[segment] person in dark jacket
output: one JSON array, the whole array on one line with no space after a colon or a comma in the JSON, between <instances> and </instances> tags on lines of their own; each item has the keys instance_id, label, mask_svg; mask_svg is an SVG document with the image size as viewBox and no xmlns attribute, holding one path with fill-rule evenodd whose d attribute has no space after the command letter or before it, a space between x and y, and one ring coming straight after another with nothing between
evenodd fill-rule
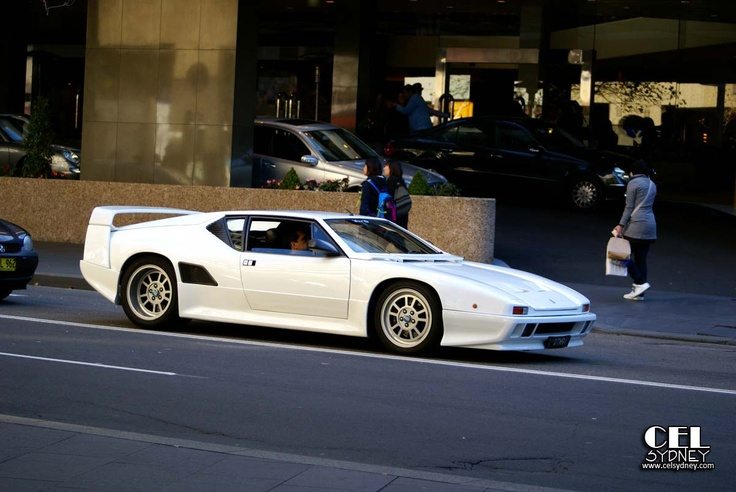
<instances>
[{"instance_id":1,"label":"person in dark jacket","mask_svg":"<svg viewBox=\"0 0 736 492\"><path fill-rule=\"evenodd\" d=\"M386 179L382 174L382 163L377 157L370 157L366 159L363 169L363 173L368 177L363 181L362 186L360 204L360 215L377 216L379 190L383 191L387 190L388 186Z\"/></svg>"},{"instance_id":2,"label":"person in dark jacket","mask_svg":"<svg viewBox=\"0 0 736 492\"><path fill-rule=\"evenodd\" d=\"M657 191L657 187L649 176L650 169L644 160L637 160L631 166L631 177L626 190L626 204L619 223L612 231L618 236L622 236L629 241L631 249L631 257L628 267L628 272L633 281L631 292L622 296L628 300L643 300L645 291L649 289L650 285L647 281L647 257L650 246L657 239L657 230L653 207Z\"/></svg>"},{"instance_id":3,"label":"person in dark jacket","mask_svg":"<svg viewBox=\"0 0 736 492\"><path fill-rule=\"evenodd\" d=\"M389 159L384 163L383 174L387 180L389 192L394 199L396 206L396 224L404 228L408 228L408 218L412 203L403 176L403 170L400 162L395 160Z\"/></svg>"}]
</instances>

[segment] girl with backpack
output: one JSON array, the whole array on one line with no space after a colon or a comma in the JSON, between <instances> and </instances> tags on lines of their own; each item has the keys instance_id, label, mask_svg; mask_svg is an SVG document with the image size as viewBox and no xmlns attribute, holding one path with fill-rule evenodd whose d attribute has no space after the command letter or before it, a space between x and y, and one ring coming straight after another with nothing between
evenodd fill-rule
<instances>
[{"instance_id":1,"label":"girl with backpack","mask_svg":"<svg viewBox=\"0 0 736 492\"><path fill-rule=\"evenodd\" d=\"M409 212L412 206L412 201L403 177L403 171L400 161L388 160L384 163L383 174L387 180L389 192L393 198L396 209L396 218L395 222L400 226L404 228L408 228L408 218Z\"/></svg>"},{"instance_id":2,"label":"girl with backpack","mask_svg":"<svg viewBox=\"0 0 736 492\"><path fill-rule=\"evenodd\" d=\"M368 177L362 184L361 198L360 203L360 214L370 216L386 218L390 220L395 220L395 209L393 206L393 199L389 193L387 180L382 174L382 166L380 160L374 157L369 157L365 162L363 169L363 173Z\"/></svg>"}]
</instances>

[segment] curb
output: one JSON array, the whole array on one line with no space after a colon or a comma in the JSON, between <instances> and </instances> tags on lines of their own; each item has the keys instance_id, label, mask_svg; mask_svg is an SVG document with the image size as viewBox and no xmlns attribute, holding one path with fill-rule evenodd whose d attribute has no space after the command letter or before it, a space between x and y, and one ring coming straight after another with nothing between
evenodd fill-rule
<instances>
[{"instance_id":1,"label":"curb","mask_svg":"<svg viewBox=\"0 0 736 492\"><path fill-rule=\"evenodd\" d=\"M40 286L72 289L85 290L95 290L81 277L72 275L50 274L37 273L33 277L30 284Z\"/></svg>"},{"instance_id":2,"label":"curb","mask_svg":"<svg viewBox=\"0 0 736 492\"><path fill-rule=\"evenodd\" d=\"M725 338L716 336L702 335L675 334L663 332L634 330L633 329L611 328L603 326L594 326L592 332L605 335L628 336L633 336L645 338L686 342L703 343L723 345L729 345L736 346L736 339Z\"/></svg>"}]
</instances>

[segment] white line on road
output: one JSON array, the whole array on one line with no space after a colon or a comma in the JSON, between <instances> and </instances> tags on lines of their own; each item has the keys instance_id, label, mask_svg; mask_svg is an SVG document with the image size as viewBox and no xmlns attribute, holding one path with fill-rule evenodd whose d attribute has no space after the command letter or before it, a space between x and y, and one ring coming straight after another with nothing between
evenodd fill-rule
<instances>
[{"instance_id":1,"label":"white line on road","mask_svg":"<svg viewBox=\"0 0 736 492\"><path fill-rule=\"evenodd\" d=\"M99 363L94 363L61 359L50 358L19 354L0 352L0 356L12 357L30 359L69 364L98 367L101 368L121 370L154 374L172 376L178 375L176 373L151 370L103 364Z\"/></svg>"},{"instance_id":2,"label":"white line on road","mask_svg":"<svg viewBox=\"0 0 736 492\"><path fill-rule=\"evenodd\" d=\"M466 368L492 371L553 377L582 380L603 382L689 391L712 393L736 396L736 390L659 382L570 373L537 370L439 360L413 358L383 354L368 353L345 350L316 347L310 347L244 340L228 339L208 336L154 331L142 331L134 329L63 321L7 315L0 315L0 319L11 319L22 321L108 330L151 335L211 341L251 346L255 346L279 349L337 354L368 358L389 360L443 366Z\"/></svg>"}]
</instances>

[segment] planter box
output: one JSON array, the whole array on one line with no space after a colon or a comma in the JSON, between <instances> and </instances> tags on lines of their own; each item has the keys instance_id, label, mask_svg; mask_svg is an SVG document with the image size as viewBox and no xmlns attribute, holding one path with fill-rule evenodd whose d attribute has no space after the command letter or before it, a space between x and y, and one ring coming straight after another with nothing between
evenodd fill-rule
<instances>
[{"instance_id":1,"label":"planter box","mask_svg":"<svg viewBox=\"0 0 736 492\"><path fill-rule=\"evenodd\" d=\"M30 231L36 241L83 243L90 214L94 206L109 205L163 206L203 211L267 209L316 210L358 212L358 194L350 193L175 185L15 178L0 178L0 217L16 223ZM489 262L493 260L495 224L495 199L447 197L413 196L413 206L409 221L409 228L447 252L459 255L474 261Z\"/></svg>"}]
</instances>

